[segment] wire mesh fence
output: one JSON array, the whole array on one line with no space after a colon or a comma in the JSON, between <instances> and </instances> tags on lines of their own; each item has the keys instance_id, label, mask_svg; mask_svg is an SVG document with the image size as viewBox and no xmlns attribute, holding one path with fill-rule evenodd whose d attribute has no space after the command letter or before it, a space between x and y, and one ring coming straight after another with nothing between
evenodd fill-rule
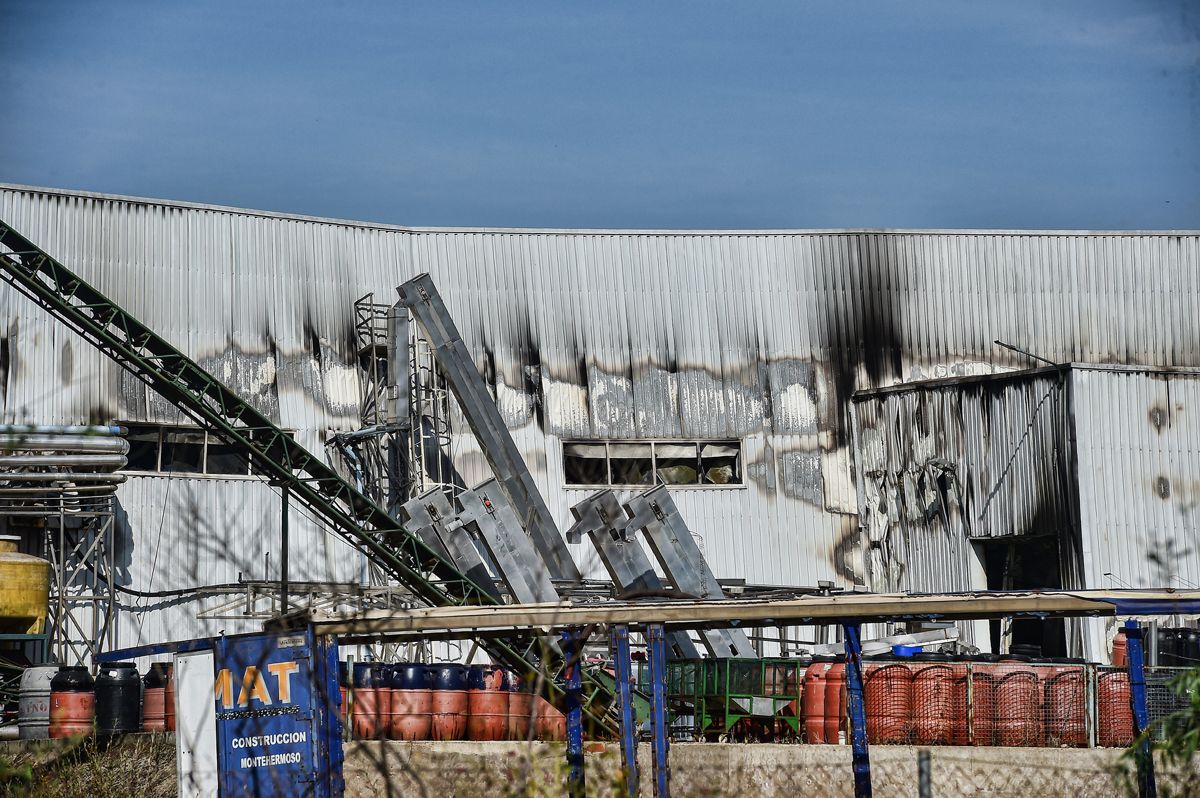
<instances>
[{"instance_id":1,"label":"wire mesh fence","mask_svg":"<svg viewBox=\"0 0 1200 798\"><path fill-rule=\"evenodd\" d=\"M868 741L875 745L1042 747L1125 747L1135 736L1128 670L1065 660L1035 661L1019 658L966 661L933 654L911 659L870 660L863 663L863 687ZM669 666L667 690L671 713L671 732L674 739L693 741L848 743L850 736L845 661L832 657L813 660L687 660ZM1151 722L1183 707L1187 701L1172 692L1167 683L1183 668L1146 668L1148 706Z\"/></svg>"}]
</instances>

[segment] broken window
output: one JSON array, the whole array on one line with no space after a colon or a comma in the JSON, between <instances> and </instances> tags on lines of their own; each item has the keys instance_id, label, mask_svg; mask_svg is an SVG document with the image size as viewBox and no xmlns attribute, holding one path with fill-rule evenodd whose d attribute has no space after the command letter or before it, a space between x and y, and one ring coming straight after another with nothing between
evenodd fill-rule
<instances>
[{"instance_id":1,"label":"broken window","mask_svg":"<svg viewBox=\"0 0 1200 798\"><path fill-rule=\"evenodd\" d=\"M619 485L654 485L653 447L648 443L610 443L608 446L612 483Z\"/></svg>"},{"instance_id":2,"label":"broken window","mask_svg":"<svg viewBox=\"0 0 1200 798\"><path fill-rule=\"evenodd\" d=\"M628 487L661 484L671 486L737 486L742 484L740 461L741 442L733 441L568 441L563 443L564 481L569 486L599 486Z\"/></svg>"},{"instance_id":3,"label":"broken window","mask_svg":"<svg viewBox=\"0 0 1200 798\"><path fill-rule=\"evenodd\" d=\"M202 473L205 437L204 431L164 430L160 469L165 472L179 472Z\"/></svg>"},{"instance_id":4,"label":"broken window","mask_svg":"<svg viewBox=\"0 0 1200 798\"><path fill-rule=\"evenodd\" d=\"M565 480L567 484L592 485L604 485L610 483L608 472L607 449L604 443L593 444L581 443L566 443L563 447L563 457Z\"/></svg>"},{"instance_id":5,"label":"broken window","mask_svg":"<svg viewBox=\"0 0 1200 798\"><path fill-rule=\"evenodd\" d=\"M226 442L223 438L193 427L115 422L127 429L126 438L130 446L127 458L127 470L136 472L223 476L249 476L251 472L249 460L240 447ZM266 441L266 433L252 432L252 436L261 442ZM295 437L291 432L283 432L288 438Z\"/></svg>"}]
</instances>

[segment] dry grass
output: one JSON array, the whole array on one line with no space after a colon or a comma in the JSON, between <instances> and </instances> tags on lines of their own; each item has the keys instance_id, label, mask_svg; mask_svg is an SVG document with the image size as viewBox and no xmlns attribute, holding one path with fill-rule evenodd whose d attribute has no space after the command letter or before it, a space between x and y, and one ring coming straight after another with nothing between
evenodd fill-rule
<instances>
[{"instance_id":1,"label":"dry grass","mask_svg":"<svg viewBox=\"0 0 1200 798\"><path fill-rule=\"evenodd\" d=\"M168 735L138 734L106 744L92 739L46 741L42 743L11 743L0 746L0 795L24 798L99 798L105 796L124 798L174 798L177 794L174 738Z\"/></svg>"}]
</instances>

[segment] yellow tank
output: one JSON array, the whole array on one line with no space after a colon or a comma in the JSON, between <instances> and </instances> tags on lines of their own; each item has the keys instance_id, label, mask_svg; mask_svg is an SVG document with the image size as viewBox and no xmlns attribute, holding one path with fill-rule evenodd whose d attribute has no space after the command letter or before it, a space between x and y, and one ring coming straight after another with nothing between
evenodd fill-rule
<instances>
[{"instance_id":1,"label":"yellow tank","mask_svg":"<svg viewBox=\"0 0 1200 798\"><path fill-rule=\"evenodd\" d=\"M17 552L18 536L0 535L0 633L11 634L41 634L45 627L49 596L50 563L44 559Z\"/></svg>"}]
</instances>

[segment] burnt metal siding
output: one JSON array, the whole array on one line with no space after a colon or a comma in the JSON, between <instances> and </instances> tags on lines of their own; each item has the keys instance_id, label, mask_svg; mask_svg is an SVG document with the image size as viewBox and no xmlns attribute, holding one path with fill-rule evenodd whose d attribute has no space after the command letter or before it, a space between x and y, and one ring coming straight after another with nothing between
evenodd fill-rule
<instances>
[{"instance_id":1,"label":"burnt metal siding","mask_svg":"<svg viewBox=\"0 0 1200 798\"><path fill-rule=\"evenodd\" d=\"M571 494L561 488L560 440L568 437L743 438L747 486L734 491L679 491L679 503L723 577L805 585L826 577L845 584L862 578L849 411L851 392L919 379L1023 368L1024 360L991 344L998 337L1053 359L1200 365L1200 324L1193 310L1200 295L1200 234L1188 233L1100 233L860 231L772 232L424 230L21 187L1 187L0 216L91 281L321 454L326 431L355 426L359 396L352 347L352 300L368 292L390 298L396 285L421 270L432 273L559 523L568 526ZM0 365L7 421L178 420L173 409L7 287L0 291ZM241 523L275 525L276 497L246 489ZM154 532L156 506L129 487L122 489L139 537ZM341 559L314 545L312 554L292 548L296 568L342 568ZM458 437L454 450L463 471L480 476L469 439Z\"/></svg>"},{"instance_id":2,"label":"burnt metal siding","mask_svg":"<svg viewBox=\"0 0 1200 798\"><path fill-rule=\"evenodd\" d=\"M1065 371L1050 370L907 386L857 397L854 408L862 521L868 540L873 585L882 590L935 590L985 588L986 584L971 584L970 541L1024 535L1062 534L1074 528Z\"/></svg>"}]
</instances>

